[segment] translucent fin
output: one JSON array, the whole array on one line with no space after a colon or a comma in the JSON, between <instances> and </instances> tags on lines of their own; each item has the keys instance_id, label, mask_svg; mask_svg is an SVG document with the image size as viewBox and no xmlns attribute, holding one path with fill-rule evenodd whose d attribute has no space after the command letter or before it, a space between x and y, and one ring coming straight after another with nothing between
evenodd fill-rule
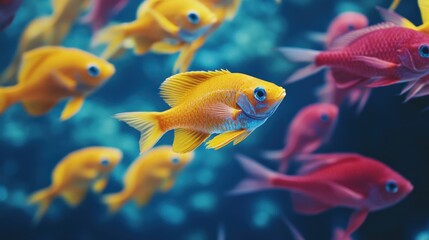
<instances>
[{"instance_id":1,"label":"translucent fin","mask_svg":"<svg viewBox=\"0 0 429 240\"><path fill-rule=\"evenodd\" d=\"M174 135L173 150L174 152L181 153L186 153L194 150L195 149L205 141L210 135L211 134L185 129L175 129Z\"/></svg>"},{"instance_id":2,"label":"translucent fin","mask_svg":"<svg viewBox=\"0 0 429 240\"><path fill-rule=\"evenodd\" d=\"M239 135L245 134L247 130L243 129L241 130L231 131L220 134L215 137L208 142L207 141L206 148L209 149L213 149L217 150L225 146L231 142L235 140L241 136Z\"/></svg>"},{"instance_id":3,"label":"translucent fin","mask_svg":"<svg viewBox=\"0 0 429 240\"><path fill-rule=\"evenodd\" d=\"M47 188L42 190L38 191L30 196L28 200L29 205L30 204L39 204L39 208L35 216L34 221L35 223L39 222L46 213L52 201L55 197L56 196L52 189L51 188Z\"/></svg>"},{"instance_id":4,"label":"translucent fin","mask_svg":"<svg viewBox=\"0 0 429 240\"><path fill-rule=\"evenodd\" d=\"M298 48L290 47L281 47L283 48L279 48L280 54L281 52L283 56L290 61L295 62L314 62L316 58L321 52L319 51L307 49Z\"/></svg>"},{"instance_id":5,"label":"translucent fin","mask_svg":"<svg viewBox=\"0 0 429 240\"><path fill-rule=\"evenodd\" d=\"M401 0L393 0L392 4L390 5L389 10L393 10L392 11L396 9L398 6Z\"/></svg>"},{"instance_id":6,"label":"translucent fin","mask_svg":"<svg viewBox=\"0 0 429 240\"><path fill-rule=\"evenodd\" d=\"M159 139L164 133L161 129L159 123L159 116L163 113L153 112L130 112L117 114L114 116L119 120L123 121L132 127L140 131L141 132L140 145L140 151L145 152L151 148L157 143Z\"/></svg>"},{"instance_id":7,"label":"translucent fin","mask_svg":"<svg viewBox=\"0 0 429 240\"><path fill-rule=\"evenodd\" d=\"M125 25L121 23L121 25L107 27L104 29L98 32L91 44L93 47L102 44L107 44L107 46L106 50L102 53L102 57L106 59L109 59L116 55L118 51L120 51L122 47L122 43L125 41L126 37L124 33L123 29Z\"/></svg>"},{"instance_id":8,"label":"translucent fin","mask_svg":"<svg viewBox=\"0 0 429 240\"><path fill-rule=\"evenodd\" d=\"M60 119L63 121L70 119L73 116L80 110L83 105L85 99L84 96L79 96L72 98L66 105L61 115Z\"/></svg>"},{"instance_id":9,"label":"translucent fin","mask_svg":"<svg viewBox=\"0 0 429 240\"><path fill-rule=\"evenodd\" d=\"M324 68L323 66L319 67L313 64L311 64L307 66L296 71L286 79L285 84L290 84L298 81L315 74Z\"/></svg>"},{"instance_id":10,"label":"translucent fin","mask_svg":"<svg viewBox=\"0 0 429 240\"><path fill-rule=\"evenodd\" d=\"M240 135L234 140L233 145L237 145L238 144L247 138L253 131L247 131L245 132Z\"/></svg>"},{"instance_id":11,"label":"translucent fin","mask_svg":"<svg viewBox=\"0 0 429 240\"><path fill-rule=\"evenodd\" d=\"M229 20L233 19L237 13L241 5L242 0L233 0L229 7L228 7L226 15L226 18Z\"/></svg>"},{"instance_id":12,"label":"translucent fin","mask_svg":"<svg viewBox=\"0 0 429 240\"><path fill-rule=\"evenodd\" d=\"M387 22L389 22L399 26L401 26L416 30L417 30L417 26L415 26L412 22L405 18L395 12L388 10L385 9L377 6L376 8L379 12L383 19Z\"/></svg>"},{"instance_id":13,"label":"translucent fin","mask_svg":"<svg viewBox=\"0 0 429 240\"><path fill-rule=\"evenodd\" d=\"M70 206L74 207L81 203L86 194L87 189L83 187L71 187L67 189L62 191L61 194L61 195L64 199Z\"/></svg>"},{"instance_id":14,"label":"translucent fin","mask_svg":"<svg viewBox=\"0 0 429 240\"><path fill-rule=\"evenodd\" d=\"M163 82L160 88L160 95L169 106L173 107L181 102L182 98L184 98L190 90L201 83L214 77L226 74L230 74L230 72L226 70L222 70L218 71L199 71L182 73L174 75L167 79Z\"/></svg>"}]
</instances>

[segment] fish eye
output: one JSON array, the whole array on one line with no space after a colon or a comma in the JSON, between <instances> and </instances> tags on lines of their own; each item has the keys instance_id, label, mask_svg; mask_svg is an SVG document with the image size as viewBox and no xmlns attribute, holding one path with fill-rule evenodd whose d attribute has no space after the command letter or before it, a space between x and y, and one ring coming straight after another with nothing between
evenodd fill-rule
<instances>
[{"instance_id":1,"label":"fish eye","mask_svg":"<svg viewBox=\"0 0 429 240\"><path fill-rule=\"evenodd\" d=\"M390 180L386 182L385 187L386 191L390 193L394 193L398 192L399 188L397 182L393 180Z\"/></svg>"},{"instance_id":2,"label":"fish eye","mask_svg":"<svg viewBox=\"0 0 429 240\"><path fill-rule=\"evenodd\" d=\"M99 67L94 64L89 64L87 68L87 72L89 76L94 77L98 77L100 75L100 71Z\"/></svg>"},{"instance_id":3,"label":"fish eye","mask_svg":"<svg viewBox=\"0 0 429 240\"><path fill-rule=\"evenodd\" d=\"M419 47L419 55L424 58L429 58L429 46L427 45L423 45Z\"/></svg>"},{"instance_id":4,"label":"fish eye","mask_svg":"<svg viewBox=\"0 0 429 240\"><path fill-rule=\"evenodd\" d=\"M352 31L356 29L355 28L353 24L349 24L347 27L348 31Z\"/></svg>"},{"instance_id":5,"label":"fish eye","mask_svg":"<svg viewBox=\"0 0 429 240\"><path fill-rule=\"evenodd\" d=\"M176 164L180 163L180 159L175 157L171 159L172 164L176 165Z\"/></svg>"},{"instance_id":6,"label":"fish eye","mask_svg":"<svg viewBox=\"0 0 429 240\"><path fill-rule=\"evenodd\" d=\"M323 122L328 122L330 119L329 115L325 113L324 113L320 116L320 120Z\"/></svg>"},{"instance_id":7,"label":"fish eye","mask_svg":"<svg viewBox=\"0 0 429 240\"><path fill-rule=\"evenodd\" d=\"M265 89L261 87L256 87L258 88L255 88L254 92L254 96L256 100L261 102L265 100L266 98L266 93Z\"/></svg>"},{"instance_id":8,"label":"fish eye","mask_svg":"<svg viewBox=\"0 0 429 240\"><path fill-rule=\"evenodd\" d=\"M110 162L109 160L104 158L104 159L101 160L100 164L103 166L108 166Z\"/></svg>"},{"instance_id":9,"label":"fish eye","mask_svg":"<svg viewBox=\"0 0 429 240\"><path fill-rule=\"evenodd\" d=\"M189 22L193 24L197 24L201 21L200 20L199 14L194 11L190 11L187 16Z\"/></svg>"}]
</instances>

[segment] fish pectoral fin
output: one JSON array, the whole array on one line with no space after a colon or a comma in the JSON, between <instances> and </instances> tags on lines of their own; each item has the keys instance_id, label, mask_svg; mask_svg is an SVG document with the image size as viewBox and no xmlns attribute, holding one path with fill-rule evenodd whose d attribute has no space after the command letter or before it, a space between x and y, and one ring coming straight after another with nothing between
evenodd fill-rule
<instances>
[{"instance_id":1,"label":"fish pectoral fin","mask_svg":"<svg viewBox=\"0 0 429 240\"><path fill-rule=\"evenodd\" d=\"M164 16L157 11L151 8L148 8L148 13L152 15L161 28L168 33L176 37L177 37L180 30L180 27L179 27L173 23Z\"/></svg>"},{"instance_id":2,"label":"fish pectoral fin","mask_svg":"<svg viewBox=\"0 0 429 240\"><path fill-rule=\"evenodd\" d=\"M211 134L196 131L187 129L183 129L179 128L180 129L175 129L174 134L173 151L179 153L184 153L192 151L202 144L210 135Z\"/></svg>"},{"instance_id":3,"label":"fish pectoral fin","mask_svg":"<svg viewBox=\"0 0 429 240\"><path fill-rule=\"evenodd\" d=\"M58 102L42 101L22 101L23 105L27 113L32 116L39 116L44 114L50 111L57 103Z\"/></svg>"},{"instance_id":4,"label":"fish pectoral fin","mask_svg":"<svg viewBox=\"0 0 429 240\"><path fill-rule=\"evenodd\" d=\"M166 179L170 177L171 175L171 171L169 169L165 168L161 168L157 169L151 172L151 175L156 178L159 179Z\"/></svg>"},{"instance_id":5,"label":"fish pectoral fin","mask_svg":"<svg viewBox=\"0 0 429 240\"><path fill-rule=\"evenodd\" d=\"M169 191L174 186L175 180L172 178L170 178L166 180L160 185L160 188L159 186L160 191L165 192Z\"/></svg>"},{"instance_id":6,"label":"fish pectoral fin","mask_svg":"<svg viewBox=\"0 0 429 240\"><path fill-rule=\"evenodd\" d=\"M361 209L353 213L349 219L349 222L347 227L345 231L341 232L341 235L343 236L337 236L339 237L335 239L350 239L350 235L358 229L363 223L367 217L369 213L369 210L365 209Z\"/></svg>"},{"instance_id":7,"label":"fish pectoral fin","mask_svg":"<svg viewBox=\"0 0 429 240\"><path fill-rule=\"evenodd\" d=\"M401 81L397 79L387 78L380 78L378 79L374 79L374 81L366 85L366 87L373 88L389 86L395 84L399 83Z\"/></svg>"},{"instance_id":8,"label":"fish pectoral fin","mask_svg":"<svg viewBox=\"0 0 429 240\"><path fill-rule=\"evenodd\" d=\"M296 212L303 214L313 215L321 213L333 207L329 205L318 200L299 193L292 193L291 196L293 207Z\"/></svg>"},{"instance_id":9,"label":"fish pectoral fin","mask_svg":"<svg viewBox=\"0 0 429 240\"><path fill-rule=\"evenodd\" d=\"M222 103L216 103L218 104L213 104L209 106L208 107L212 113L216 116L221 118L226 119L230 118L234 120L237 120L237 118L242 112L242 110L240 109L236 109L231 107L226 104Z\"/></svg>"},{"instance_id":10,"label":"fish pectoral fin","mask_svg":"<svg viewBox=\"0 0 429 240\"><path fill-rule=\"evenodd\" d=\"M355 61L359 61L364 63L371 67L373 67L379 69L387 69L394 68L399 66L398 64L382 60L374 57L364 56L356 56L352 58Z\"/></svg>"},{"instance_id":11,"label":"fish pectoral fin","mask_svg":"<svg viewBox=\"0 0 429 240\"><path fill-rule=\"evenodd\" d=\"M237 139L237 138L240 139L240 135L245 134L247 131L244 129L241 130L231 131L220 134L215 137L208 142L207 141L206 148L209 149L213 149L217 150L225 146L231 142Z\"/></svg>"},{"instance_id":12,"label":"fish pectoral fin","mask_svg":"<svg viewBox=\"0 0 429 240\"><path fill-rule=\"evenodd\" d=\"M73 207L77 206L82 200L85 197L87 189L83 187L70 187L60 193L62 194L61 195L68 204Z\"/></svg>"},{"instance_id":13,"label":"fish pectoral fin","mask_svg":"<svg viewBox=\"0 0 429 240\"><path fill-rule=\"evenodd\" d=\"M98 175L98 171L95 169L85 169L78 172L79 176L82 180L89 181L96 179Z\"/></svg>"},{"instance_id":14,"label":"fish pectoral fin","mask_svg":"<svg viewBox=\"0 0 429 240\"><path fill-rule=\"evenodd\" d=\"M234 140L233 145L237 145L238 144L247 138L253 131L247 131L245 132L240 135Z\"/></svg>"},{"instance_id":15,"label":"fish pectoral fin","mask_svg":"<svg viewBox=\"0 0 429 240\"><path fill-rule=\"evenodd\" d=\"M94 192L99 193L103 191L107 185L108 181L108 179L106 178L102 178L98 180L93 184L92 189Z\"/></svg>"},{"instance_id":16,"label":"fish pectoral fin","mask_svg":"<svg viewBox=\"0 0 429 240\"><path fill-rule=\"evenodd\" d=\"M181 50L185 45L184 43L175 44L171 44L166 42L155 42L151 47L151 51L159 53L168 54L175 53Z\"/></svg>"},{"instance_id":17,"label":"fish pectoral fin","mask_svg":"<svg viewBox=\"0 0 429 240\"><path fill-rule=\"evenodd\" d=\"M73 116L80 110L83 105L85 98L84 96L77 96L68 101L61 115L60 119L63 121L70 119Z\"/></svg>"},{"instance_id":18,"label":"fish pectoral fin","mask_svg":"<svg viewBox=\"0 0 429 240\"><path fill-rule=\"evenodd\" d=\"M326 184L325 182L328 191L331 192L335 196L342 196L344 200L348 201L350 202L346 202L351 205L360 204L365 198L363 195L348 188L338 184L331 182L327 182Z\"/></svg>"},{"instance_id":19,"label":"fish pectoral fin","mask_svg":"<svg viewBox=\"0 0 429 240\"><path fill-rule=\"evenodd\" d=\"M73 91L75 90L77 86L77 82L73 79L69 77L58 71L53 71L52 74L56 82L66 90L69 91Z\"/></svg>"}]
</instances>

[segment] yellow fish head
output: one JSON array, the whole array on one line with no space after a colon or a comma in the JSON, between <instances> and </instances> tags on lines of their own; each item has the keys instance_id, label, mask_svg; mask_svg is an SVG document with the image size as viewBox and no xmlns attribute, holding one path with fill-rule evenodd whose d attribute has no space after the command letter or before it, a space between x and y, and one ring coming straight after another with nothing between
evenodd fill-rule
<instances>
[{"instance_id":1,"label":"yellow fish head","mask_svg":"<svg viewBox=\"0 0 429 240\"><path fill-rule=\"evenodd\" d=\"M203 4L198 1L192 0L178 2L179 6L175 9L171 9L177 12L178 16L176 21L181 30L179 34L182 39L187 42L190 42L203 35L215 24L218 20L215 14L208 8Z\"/></svg>"},{"instance_id":2,"label":"yellow fish head","mask_svg":"<svg viewBox=\"0 0 429 240\"><path fill-rule=\"evenodd\" d=\"M100 173L108 173L112 171L121 161L123 154L121 150L114 148L100 148L97 159L95 157L92 163L91 162L92 167L98 169Z\"/></svg>"},{"instance_id":3,"label":"yellow fish head","mask_svg":"<svg viewBox=\"0 0 429 240\"><path fill-rule=\"evenodd\" d=\"M173 154L170 160L171 167L174 171L178 171L185 167L188 164L194 159L194 152L189 152L187 153L180 154L178 153L173 153Z\"/></svg>"},{"instance_id":4,"label":"yellow fish head","mask_svg":"<svg viewBox=\"0 0 429 240\"><path fill-rule=\"evenodd\" d=\"M275 111L286 95L285 89L272 83L268 82L245 75L242 76L250 79L241 88L237 93L236 98L236 103L246 116L252 119L257 120L262 120L267 118L271 116Z\"/></svg>"}]
</instances>

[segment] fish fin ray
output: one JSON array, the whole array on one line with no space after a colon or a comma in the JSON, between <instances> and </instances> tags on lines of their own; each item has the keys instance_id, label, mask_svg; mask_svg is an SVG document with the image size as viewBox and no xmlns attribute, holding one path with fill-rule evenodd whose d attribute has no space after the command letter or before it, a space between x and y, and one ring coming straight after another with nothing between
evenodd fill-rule
<instances>
[{"instance_id":1,"label":"fish fin ray","mask_svg":"<svg viewBox=\"0 0 429 240\"><path fill-rule=\"evenodd\" d=\"M34 218L34 222L38 222L41 220L48 210L53 200L56 196L56 195L52 189L53 188L47 188L38 191L32 194L28 199L28 204L39 204L39 207L36 214Z\"/></svg>"},{"instance_id":2,"label":"fish fin ray","mask_svg":"<svg viewBox=\"0 0 429 240\"><path fill-rule=\"evenodd\" d=\"M82 201L86 194L87 190L86 188L80 187L69 187L61 192L61 195L68 205L72 207L76 207Z\"/></svg>"},{"instance_id":3,"label":"fish fin ray","mask_svg":"<svg viewBox=\"0 0 429 240\"><path fill-rule=\"evenodd\" d=\"M393 11L382 8L377 6L376 8L382 17L386 22L390 22L395 24L396 25L406 27L412 29L417 30L417 26L415 26L412 22Z\"/></svg>"},{"instance_id":4,"label":"fish fin ray","mask_svg":"<svg viewBox=\"0 0 429 240\"><path fill-rule=\"evenodd\" d=\"M180 129L175 129L174 134L173 151L179 153L184 153L192 151L202 144L205 140L206 141L210 134L187 129L182 129L178 128Z\"/></svg>"},{"instance_id":5,"label":"fish fin ray","mask_svg":"<svg viewBox=\"0 0 429 240\"><path fill-rule=\"evenodd\" d=\"M124 192L118 192L120 193L109 194L103 197L103 201L107 206L109 210L109 213L112 214L118 211L128 200L129 199L125 196Z\"/></svg>"},{"instance_id":6,"label":"fish fin ray","mask_svg":"<svg viewBox=\"0 0 429 240\"><path fill-rule=\"evenodd\" d=\"M66 105L61 115L60 119L63 121L67 120L74 116L82 107L84 103L85 97L83 96L79 96L72 98Z\"/></svg>"},{"instance_id":7,"label":"fish fin ray","mask_svg":"<svg viewBox=\"0 0 429 240\"><path fill-rule=\"evenodd\" d=\"M247 131L241 134L236 138L234 140L233 145L236 145L245 140L253 131Z\"/></svg>"},{"instance_id":8,"label":"fish fin ray","mask_svg":"<svg viewBox=\"0 0 429 240\"><path fill-rule=\"evenodd\" d=\"M208 149L213 149L217 150L225 146L239 137L247 132L247 130L243 129L241 130L231 131L222 133L218 135L209 141L207 142L206 147Z\"/></svg>"},{"instance_id":9,"label":"fish fin ray","mask_svg":"<svg viewBox=\"0 0 429 240\"><path fill-rule=\"evenodd\" d=\"M323 66L316 66L315 64L311 64L294 72L286 79L284 83L286 84L290 84L298 81L308 77L315 74L320 71L325 67Z\"/></svg>"}]
</instances>

